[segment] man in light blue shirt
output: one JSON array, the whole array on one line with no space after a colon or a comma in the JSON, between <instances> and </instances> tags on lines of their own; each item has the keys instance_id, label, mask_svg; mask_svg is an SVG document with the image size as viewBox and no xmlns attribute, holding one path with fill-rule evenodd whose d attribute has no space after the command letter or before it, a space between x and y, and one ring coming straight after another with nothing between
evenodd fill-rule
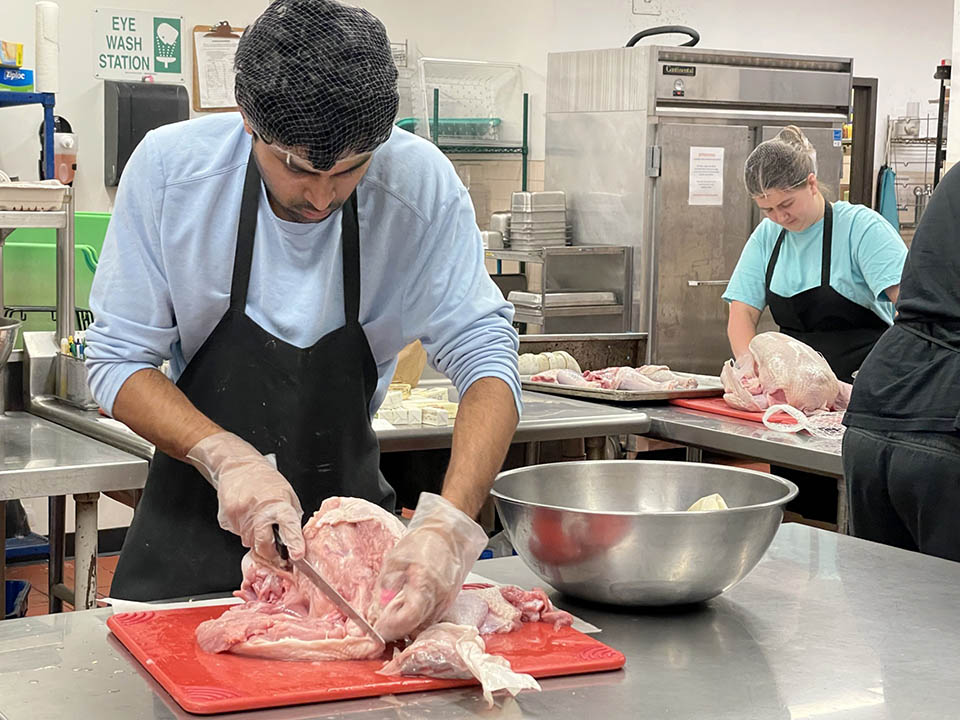
<instances>
[{"instance_id":1,"label":"man in light blue shirt","mask_svg":"<svg viewBox=\"0 0 960 720\"><path fill-rule=\"evenodd\" d=\"M401 549L386 558L380 582L379 628L388 640L405 635L438 615L487 540L473 521L501 464L519 416L520 390L512 310L488 276L470 198L449 162L431 143L391 126L397 110L396 71L382 24L368 12L326 0L276 0L245 33L238 48L236 93L242 114L223 114L163 127L148 134L126 165L91 298L96 321L87 334L90 384L103 409L158 446L147 485L123 549L114 584L118 596L149 599L237 588L244 545L266 561L278 562L277 537L295 559L306 552L301 526L327 496L360 496L393 510L393 494L377 473L378 450L369 419L382 401L401 348L420 338L434 366L453 380L462 395L450 461L441 496L422 504ZM156 369L169 358L176 385Z\"/></svg>"}]
</instances>

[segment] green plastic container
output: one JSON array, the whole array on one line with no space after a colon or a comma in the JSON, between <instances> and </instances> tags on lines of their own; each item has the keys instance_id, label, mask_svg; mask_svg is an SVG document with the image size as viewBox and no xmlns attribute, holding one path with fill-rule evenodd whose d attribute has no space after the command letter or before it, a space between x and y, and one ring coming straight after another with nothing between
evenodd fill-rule
<instances>
[{"instance_id":1,"label":"green plastic container","mask_svg":"<svg viewBox=\"0 0 960 720\"><path fill-rule=\"evenodd\" d=\"M3 250L3 305L8 306L56 306L56 229L20 228L11 233ZM75 303L78 308L89 308L89 294L110 217L110 213L75 213ZM49 314L28 313L15 347L22 347L22 332L49 331L55 329L55 323Z\"/></svg>"}]
</instances>

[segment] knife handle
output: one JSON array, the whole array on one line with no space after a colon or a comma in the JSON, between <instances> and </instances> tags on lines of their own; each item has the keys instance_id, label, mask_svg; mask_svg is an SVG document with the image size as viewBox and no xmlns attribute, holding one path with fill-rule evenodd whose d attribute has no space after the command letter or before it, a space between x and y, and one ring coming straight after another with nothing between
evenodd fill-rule
<instances>
[{"instance_id":1,"label":"knife handle","mask_svg":"<svg viewBox=\"0 0 960 720\"><path fill-rule=\"evenodd\" d=\"M287 548L280 536L278 524L273 524L272 528L273 532L275 547L281 559L285 561L289 560L289 553Z\"/></svg>"}]
</instances>

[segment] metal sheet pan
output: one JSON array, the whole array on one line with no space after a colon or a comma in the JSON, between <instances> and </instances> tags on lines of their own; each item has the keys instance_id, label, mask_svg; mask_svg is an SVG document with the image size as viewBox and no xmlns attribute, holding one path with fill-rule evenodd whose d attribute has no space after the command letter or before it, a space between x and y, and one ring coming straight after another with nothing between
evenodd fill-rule
<instances>
[{"instance_id":1,"label":"metal sheet pan","mask_svg":"<svg viewBox=\"0 0 960 720\"><path fill-rule=\"evenodd\" d=\"M522 377L522 387L526 390L569 397L625 404L639 404L647 402L684 398L713 397L722 395L724 391L719 377L687 373L678 372L674 373L681 377L695 377L700 385L695 389L638 391L628 390L614 390L595 388L586 388L531 381L529 376Z\"/></svg>"}]
</instances>

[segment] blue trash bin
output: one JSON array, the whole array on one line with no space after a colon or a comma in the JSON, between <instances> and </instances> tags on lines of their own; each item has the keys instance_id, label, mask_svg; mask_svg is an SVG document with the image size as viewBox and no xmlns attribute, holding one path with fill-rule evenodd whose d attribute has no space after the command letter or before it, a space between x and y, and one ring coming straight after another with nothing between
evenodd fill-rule
<instances>
[{"instance_id":1,"label":"blue trash bin","mask_svg":"<svg viewBox=\"0 0 960 720\"><path fill-rule=\"evenodd\" d=\"M31 588L29 581L23 580L7 580L5 585L6 593L5 619L17 618L21 618L26 615L28 606L28 599Z\"/></svg>"}]
</instances>

